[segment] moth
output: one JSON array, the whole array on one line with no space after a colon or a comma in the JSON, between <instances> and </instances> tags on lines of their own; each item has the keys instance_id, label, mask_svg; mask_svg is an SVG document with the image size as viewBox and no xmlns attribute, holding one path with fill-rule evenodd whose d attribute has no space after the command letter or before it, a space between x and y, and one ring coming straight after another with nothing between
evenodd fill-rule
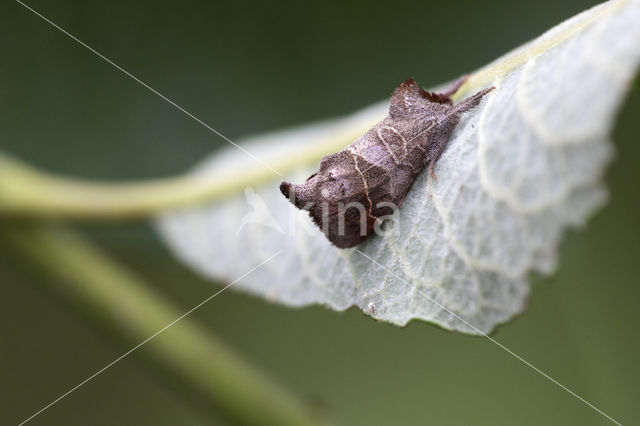
<instances>
[{"instance_id":1,"label":"moth","mask_svg":"<svg viewBox=\"0 0 640 426\"><path fill-rule=\"evenodd\" d=\"M343 150L322 158L317 172L312 174L303 184L281 183L280 190L297 208L309 211L310 216L330 241L339 248L346 248L361 244L374 230L375 225L391 215L395 206L399 208L416 178L427 165L431 177L435 179L434 165L446 148L452 133L459 121L461 114L477 106L485 95L495 88L484 89L454 105L451 98L469 76L463 76L441 92L437 93L424 90L412 79L407 79L396 88L391 96L388 116Z\"/></svg>"}]
</instances>

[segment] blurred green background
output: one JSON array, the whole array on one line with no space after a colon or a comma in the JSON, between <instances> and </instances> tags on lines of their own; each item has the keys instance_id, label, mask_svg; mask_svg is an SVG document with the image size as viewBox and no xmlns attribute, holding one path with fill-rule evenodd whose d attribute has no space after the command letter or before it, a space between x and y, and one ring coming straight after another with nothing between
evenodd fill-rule
<instances>
[{"instance_id":1,"label":"blurred green background","mask_svg":"<svg viewBox=\"0 0 640 426\"><path fill-rule=\"evenodd\" d=\"M584 0L519 3L511 1L335 2L194 2L56 1L30 0L28 4L230 138L347 113L387 97L396 83L410 76L430 87L478 67L597 2ZM606 419L487 340L448 332L419 321L401 329L375 322L354 309L341 314L318 307L294 310L229 290L196 312L193 318L263 370L346 425L514 425L608 425ZM164 176L182 172L225 142L19 5L11 1L0 4L0 101L0 148L38 166L63 174L112 180ZM639 399L640 203L638 199L640 94L636 85L622 110L614 133L618 155L607 175L611 201L582 231L569 233L562 247L557 275L535 281L528 312L496 331L495 338L624 424L637 423L640 417ZM5 245L0 245L0 424L17 424L130 348L83 316L47 285L48 278ZM175 378L149 366L143 347L31 421L33 425L112 424L196 425L229 424L214 406ZM157 291L186 311L218 289L174 261L147 223L82 224L76 227L154 285ZM171 340L175 328L157 338Z\"/></svg>"}]
</instances>

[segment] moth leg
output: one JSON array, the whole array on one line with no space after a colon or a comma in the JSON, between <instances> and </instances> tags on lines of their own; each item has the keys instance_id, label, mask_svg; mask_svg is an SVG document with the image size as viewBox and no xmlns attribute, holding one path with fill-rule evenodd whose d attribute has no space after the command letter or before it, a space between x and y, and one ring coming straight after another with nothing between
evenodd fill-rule
<instances>
[{"instance_id":1,"label":"moth leg","mask_svg":"<svg viewBox=\"0 0 640 426\"><path fill-rule=\"evenodd\" d=\"M430 162L428 169L430 175L433 180L437 180L437 177L434 172L434 166L435 162L431 161L433 162Z\"/></svg>"},{"instance_id":2,"label":"moth leg","mask_svg":"<svg viewBox=\"0 0 640 426\"><path fill-rule=\"evenodd\" d=\"M443 91L439 92L439 94L444 96L449 97L455 93L468 79L471 75L469 74L462 76L456 80L450 85L446 87Z\"/></svg>"},{"instance_id":3,"label":"moth leg","mask_svg":"<svg viewBox=\"0 0 640 426\"><path fill-rule=\"evenodd\" d=\"M432 179L436 180L437 178L434 171L435 164L446 148L449 142L450 136L458 121L457 117L452 117L453 119L445 121L442 130L438 132L436 137L432 141L429 147L428 155L427 159L428 163L428 171Z\"/></svg>"}]
</instances>

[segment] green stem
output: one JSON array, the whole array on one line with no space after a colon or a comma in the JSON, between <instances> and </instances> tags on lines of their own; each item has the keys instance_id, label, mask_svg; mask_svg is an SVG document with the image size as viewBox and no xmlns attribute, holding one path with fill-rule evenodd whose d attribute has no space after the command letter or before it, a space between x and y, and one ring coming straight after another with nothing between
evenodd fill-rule
<instances>
[{"instance_id":1,"label":"green stem","mask_svg":"<svg viewBox=\"0 0 640 426\"><path fill-rule=\"evenodd\" d=\"M41 225L15 226L3 226L0 235L34 264L48 273L46 283L60 287L66 295L99 324L106 327L132 345L137 345L185 314L177 310L151 290L150 286L132 273L108 258L96 247L79 235L66 228ZM293 395L239 358L206 330L188 318L184 318L164 334L160 334L140 349L159 365L177 375L192 387L198 390L238 423L250 425L318 425L326 423L313 417L305 405Z\"/></svg>"},{"instance_id":2,"label":"green stem","mask_svg":"<svg viewBox=\"0 0 640 426\"><path fill-rule=\"evenodd\" d=\"M39 170L0 152L0 216L18 216L25 217L117 220L150 217L168 210L218 200L238 193L248 186L257 186L283 178L265 166L258 163L243 169L236 169L231 172L202 175L189 174L180 176L118 183L95 182L82 179L59 176ZM366 131L368 127L341 129L312 147L268 163L279 172L286 173L302 165L312 164L324 155L338 151Z\"/></svg>"},{"instance_id":3,"label":"green stem","mask_svg":"<svg viewBox=\"0 0 640 426\"><path fill-rule=\"evenodd\" d=\"M256 186L280 178L272 170L258 163L243 170L235 170L231 173L205 176L186 175L172 178L125 183L101 183L55 176L36 170L0 153L0 214L45 217L59 217L103 219L116 219L152 216L162 211L219 199L237 193L246 186ZM587 18L579 21L555 34L519 48L473 73L453 97L455 101L481 87L494 83L531 59L568 40L606 15L618 10L629 0L621 0L609 4ZM372 123L363 122L353 128L345 129L338 126L333 133L311 144L304 144L303 149L292 152L284 158L271 162L270 167L285 173L305 164L315 163L324 155L341 150L347 144L359 136L382 117L372 117Z\"/></svg>"}]
</instances>

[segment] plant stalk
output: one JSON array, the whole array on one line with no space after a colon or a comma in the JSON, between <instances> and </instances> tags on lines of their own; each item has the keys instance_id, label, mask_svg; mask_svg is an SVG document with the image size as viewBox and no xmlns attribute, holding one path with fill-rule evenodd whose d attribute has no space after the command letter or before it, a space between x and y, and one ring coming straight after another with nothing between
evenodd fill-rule
<instances>
[{"instance_id":1,"label":"plant stalk","mask_svg":"<svg viewBox=\"0 0 640 426\"><path fill-rule=\"evenodd\" d=\"M13 225L0 227L0 236L16 249L31 263L48 274L42 282L54 286L98 324L108 329L122 340L152 358L155 365L176 375L192 388L196 389L232 419L242 425L303 425L316 426L327 423L313 415L302 401L236 355L209 332L187 317L151 339L148 339L184 314L154 292L150 285L108 257L97 247L78 234L65 227L33 224ZM61 388L61 394L69 390Z\"/></svg>"}]
</instances>

